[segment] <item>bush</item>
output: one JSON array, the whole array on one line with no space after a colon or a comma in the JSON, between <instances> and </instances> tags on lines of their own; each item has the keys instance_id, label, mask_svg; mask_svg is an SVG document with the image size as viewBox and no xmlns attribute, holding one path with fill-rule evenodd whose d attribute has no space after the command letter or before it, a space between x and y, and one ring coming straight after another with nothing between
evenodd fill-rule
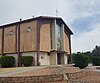
<instances>
[{"instance_id":1,"label":"bush","mask_svg":"<svg viewBox=\"0 0 100 83\"><path fill-rule=\"evenodd\" d=\"M74 56L74 60L75 66L81 68L82 69L88 66L89 61L89 57L88 56L84 56L84 55L80 53L75 55Z\"/></svg>"},{"instance_id":2,"label":"bush","mask_svg":"<svg viewBox=\"0 0 100 83\"><path fill-rule=\"evenodd\" d=\"M93 65L98 66L100 66L100 57L93 57Z\"/></svg>"},{"instance_id":3,"label":"bush","mask_svg":"<svg viewBox=\"0 0 100 83\"><path fill-rule=\"evenodd\" d=\"M89 56L90 61L88 62L91 63L93 62L93 56Z\"/></svg>"},{"instance_id":4,"label":"bush","mask_svg":"<svg viewBox=\"0 0 100 83\"><path fill-rule=\"evenodd\" d=\"M33 61L33 57L31 56L22 56L21 60L23 65L26 66L31 66Z\"/></svg>"},{"instance_id":5,"label":"bush","mask_svg":"<svg viewBox=\"0 0 100 83\"><path fill-rule=\"evenodd\" d=\"M13 67L15 63L15 58L12 56L1 56L0 59L0 63L2 67Z\"/></svg>"}]
</instances>

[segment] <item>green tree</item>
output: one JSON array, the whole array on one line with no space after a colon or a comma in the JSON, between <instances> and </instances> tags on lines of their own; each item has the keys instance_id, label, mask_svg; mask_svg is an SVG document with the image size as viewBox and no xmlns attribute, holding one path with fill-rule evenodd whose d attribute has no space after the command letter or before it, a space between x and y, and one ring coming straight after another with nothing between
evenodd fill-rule
<instances>
[{"instance_id":1,"label":"green tree","mask_svg":"<svg viewBox=\"0 0 100 83\"><path fill-rule=\"evenodd\" d=\"M100 57L96 57L98 56L94 57L93 58L93 65L98 66L100 66Z\"/></svg>"},{"instance_id":2,"label":"green tree","mask_svg":"<svg viewBox=\"0 0 100 83\"><path fill-rule=\"evenodd\" d=\"M77 54L74 54L74 62L76 67L83 68L87 67L89 62L90 61L88 56L87 56L83 53L78 52Z\"/></svg>"},{"instance_id":3,"label":"green tree","mask_svg":"<svg viewBox=\"0 0 100 83\"><path fill-rule=\"evenodd\" d=\"M93 59L93 56L91 52L89 51L85 52L84 51L83 55L88 56L90 60L89 63L92 63Z\"/></svg>"},{"instance_id":4,"label":"green tree","mask_svg":"<svg viewBox=\"0 0 100 83\"><path fill-rule=\"evenodd\" d=\"M96 45L94 49L92 51L92 55L95 56L99 56L100 58L100 46L98 46Z\"/></svg>"}]
</instances>

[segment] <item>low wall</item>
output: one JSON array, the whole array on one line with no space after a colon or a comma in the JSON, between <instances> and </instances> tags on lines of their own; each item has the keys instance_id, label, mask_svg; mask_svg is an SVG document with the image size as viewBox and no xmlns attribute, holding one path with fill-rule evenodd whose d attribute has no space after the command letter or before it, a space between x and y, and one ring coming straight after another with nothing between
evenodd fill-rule
<instances>
[{"instance_id":1,"label":"low wall","mask_svg":"<svg viewBox=\"0 0 100 83\"><path fill-rule=\"evenodd\" d=\"M79 71L81 72L70 73L66 73L66 74L69 80L70 79L74 79L72 80L84 77L90 74L90 72L84 71Z\"/></svg>"},{"instance_id":2,"label":"low wall","mask_svg":"<svg viewBox=\"0 0 100 83\"><path fill-rule=\"evenodd\" d=\"M68 78L68 80L65 80L69 83L100 83L100 82L97 81L99 80L93 80L95 81L91 80L93 81L87 80L83 80L85 81L80 80L76 80L87 76L96 75L100 75L100 73L97 72L85 71L84 70L79 72L73 73L68 73L66 74Z\"/></svg>"},{"instance_id":3,"label":"low wall","mask_svg":"<svg viewBox=\"0 0 100 83\"><path fill-rule=\"evenodd\" d=\"M67 80L67 83L91 83L86 81L81 81L71 80Z\"/></svg>"},{"instance_id":4,"label":"low wall","mask_svg":"<svg viewBox=\"0 0 100 83\"><path fill-rule=\"evenodd\" d=\"M43 83L52 82L56 82L64 80L63 77L63 75L61 74L57 75L49 75L35 76L28 76L14 77L0 77L0 83Z\"/></svg>"},{"instance_id":5,"label":"low wall","mask_svg":"<svg viewBox=\"0 0 100 83\"><path fill-rule=\"evenodd\" d=\"M66 73L66 75L62 73L63 74L59 73L61 74L58 74L59 72L55 74L50 75L46 75L32 76L22 76L12 77L14 76L10 77L0 77L0 83L45 83L52 82L50 83L57 82L55 83L59 82L60 83L59 81L64 81L64 80L68 83L99 83L97 82L96 81L95 79L95 82L94 81L92 82L86 81L88 80L81 81L77 80L77 79L92 75L100 75L100 73L96 72L98 73L92 72L91 72L83 70L83 71L72 73ZM58 70L58 67L57 68ZM65 78L66 77L68 78Z\"/></svg>"}]
</instances>

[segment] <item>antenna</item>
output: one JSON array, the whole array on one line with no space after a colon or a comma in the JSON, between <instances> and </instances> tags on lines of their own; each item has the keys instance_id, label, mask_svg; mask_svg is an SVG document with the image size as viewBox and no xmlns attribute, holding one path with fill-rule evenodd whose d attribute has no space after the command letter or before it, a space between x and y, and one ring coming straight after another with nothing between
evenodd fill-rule
<instances>
[{"instance_id":1,"label":"antenna","mask_svg":"<svg viewBox=\"0 0 100 83\"><path fill-rule=\"evenodd\" d=\"M58 10L56 8L56 16L58 16Z\"/></svg>"}]
</instances>

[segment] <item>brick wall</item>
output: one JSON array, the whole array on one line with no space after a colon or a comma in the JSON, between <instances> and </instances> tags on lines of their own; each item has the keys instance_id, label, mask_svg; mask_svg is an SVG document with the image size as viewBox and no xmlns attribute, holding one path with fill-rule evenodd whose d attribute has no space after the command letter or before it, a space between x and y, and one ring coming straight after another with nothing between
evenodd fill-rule
<instances>
[{"instance_id":1,"label":"brick wall","mask_svg":"<svg viewBox=\"0 0 100 83\"><path fill-rule=\"evenodd\" d=\"M50 82L51 83L55 82L58 83L56 82L60 83L60 81L65 81L64 80L64 78L63 74L52 74L54 75L49 75L35 76L22 76L18 77L20 76L16 77L0 77L0 83L46 83ZM96 73L87 71L79 71L81 72L71 73L66 73L66 74L68 78L69 79L65 79L67 83L99 83L95 81L96 82L92 81L94 82L91 82L85 80L83 81L75 80L89 75L94 75L94 74L98 75L99 74L100 76L100 73ZM61 82L62 83L64 82Z\"/></svg>"},{"instance_id":2,"label":"brick wall","mask_svg":"<svg viewBox=\"0 0 100 83\"><path fill-rule=\"evenodd\" d=\"M72 80L84 77L88 75L89 73L85 71L79 71L81 72L70 73L66 73L66 74L69 80L70 79L74 79Z\"/></svg>"},{"instance_id":3,"label":"brick wall","mask_svg":"<svg viewBox=\"0 0 100 83\"><path fill-rule=\"evenodd\" d=\"M51 82L55 82L64 80L63 77L64 76L60 74L58 75L49 75L35 76L30 76L16 77L0 77L0 83L42 83Z\"/></svg>"},{"instance_id":4,"label":"brick wall","mask_svg":"<svg viewBox=\"0 0 100 83\"><path fill-rule=\"evenodd\" d=\"M94 72L88 71L85 71L84 70L79 72L73 73L66 73L66 74L68 78L68 80L65 80L69 83L100 83L100 82L97 81L99 80L93 80L95 81L91 80L93 81L87 80L89 81L85 80L84 81L82 80L76 80L87 76L96 75L100 75L100 73L96 72L98 73Z\"/></svg>"},{"instance_id":5,"label":"brick wall","mask_svg":"<svg viewBox=\"0 0 100 83\"><path fill-rule=\"evenodd\" d=\"M90 82L84 81L80 81L72 80L67 80L67 83L92 83ZM95 83L95 82L94 81L94 83Z\"/></svg>"}]
</instances>

